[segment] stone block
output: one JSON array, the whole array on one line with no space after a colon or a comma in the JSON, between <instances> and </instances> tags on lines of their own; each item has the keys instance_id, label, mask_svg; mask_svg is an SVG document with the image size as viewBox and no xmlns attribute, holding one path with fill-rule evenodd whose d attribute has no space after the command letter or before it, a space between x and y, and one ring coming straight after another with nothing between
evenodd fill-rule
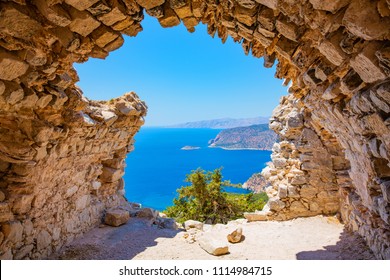
<instances>
[{"instance_id":1,"label":"stone block","mask_svg":"<svg viewBox=\"0 0 390 280\"><path fill-rule=\"evenodd\" d=\"M19 77L23 75L28 71L29 65L14 55L8 52L2 51L0 48L0 79L6 80L10 81Z\"/></svg>"},{"instance_id":2,"label":"stone block","mask_svg":"<svg viewBox=\"0 0 390 280\"><path fill-rule=\"evenodd\" d=\"M299 198L300 196L298 189L299 188L295 185L289 185L287 186L288 188L288 197L291 198Z\"/></svg>"},{"instance_id":3,"label":"stone block","mask_svg":"<svg viewBox=\"0 0 390 280\"><path fill-rule=\"evenodd\" d=\"M116 38L118 39L116 39L112 42L106 45L104 48L105 51L110 52L119 48L124 44L124 40L122 36L121 35Z\"/></svg>"},{"instance_id":4,"label":"stone block","mask_svg":"<svg viewBox=\"0 0 390 280\"><path fill-rule=\"evenodd\" d=\"M142 208L138 211L137 216L139 218L143 218L154 221L158 216L158 211L155 210L150 208Z\"/></svg>"},{"instance_id":5,"label":"stone block","mask_svg":"<svg viewBox=\"0 0 390 280\"><path fill-rule=\"evenodd\" d=\"M303 185L300 190L300 196L304 198L312 199L313 198L317 195L318 191L318 189L317 188L310 185Z\"/></svg>"},{"instance_id":6,"label":"stone block","mask_svg":"<svg viewBox=\"0 0 390 280\"><path fill-rule=\"evenodd\" d=\"M279 184L278 189L278 194L277 196L282 199L287 197L287 186L283 184Z\"/></svg>"},{"instance_id":7,"label":"stone block","mask_svg":"<svg viewBox=\"0 0 390 280\"><path fill-rule=\"evenodd\" d=\"M117 32L115 32L103 25L101 26L92 32L91 37L99 47L103 48L104 47L108 44L116 39L119 35Z\"/></svg>"},{"instance_id":8,"label":"stone block","mask_svg":"<svg viewBox=\"0 0 390 280\"><path fill-rule=\"evenodd\" d=\"M134 24L129 27L123 30L122 29L122 34L123 33L131 37L135 37L137 34L143 30L142 26L139 24Z\"/></svg>"},{"instance_id":9,"label":"stone block","mask_svg":"<svg viewBox=\"0 0 390 280\"><path fill-rule=\"evenodd\" d=\"M0 202L0 223L3 222L9 221L13 219L14 217L13 212L12 214L10 206L8 202Z\"/></svg>"},{"instance_id":10,"label":"stone block","mask_svg":"<svg viewBox=\"0 0 390 280\"><path fill-rule=\"evenodd\" d=\"M248 222L259 221L267 221L268 219L268 213L264 211L255 211L257 212L249 213L251 212L246 212L244 213L244 217L246 218Z\"/></svg>"},{"instance_id":11,"label":"stone block","mask_svg":"<svg viewBox=\"0 0 390 280\"><path fill-rule=\"evenodd\" d=\"M37 236L36 246L38 251L45 249L50 246L51 242L52 242L52 238L50 234L45 230L42 230Z\"/></svg>"},{"instance_id":12,"label":"stone block","mask_svg":"<svg viewBox=\"0 0 390 280\"><path fill-rule=\"evenodd\" d=\"M251 9L246 8L241 6L236 6L234 10L234 17L240 22L248 26L252 26L256 21L257 17L255 16L257 12L257 8L255 7Z\"/></svg>"},{"instance_id":13,"label":"stone block","mask_svg":"<svg viewBox=\"0 0 390 280\"><path fill-rule=\"evenodd\" d=\"M2 225L2 231L4 235L4 238L9 242L13 244L15 244L22 241L23 237L23 227L19 221L10 221L12 222L7 222L3 224Z\"/></svg>"},{"instance_id":14,"label":"stone block","mask_svg":"<svg viewBox=\"0 0 390 280\"><path fill-rule=\"evenodd\" d=\"M383 26L390 26L390 18L385 18L381 17L376 6L377 2L368 0L355 0L350 3L344 15L342 22L344 26L348 29L348 31L358 37L362 38L366 40L382 40L390 34L390 28L383 28Z\"/></svg>"},{"instance_id":15,"label":"stone block","mask_svg":"<svg viewBox=\"0 0 390 280\"><path fill-rule=\"evenodd\" d=\"M278 53L286 59L286 60L291 61L291 57L293 56L294 52L298 46L298 43L295 42L290 40L283 36L281 36L277 42L275 48Z\"/></svg>"},{"instance_id":16,"label":"stone block","mask_svg":"<svg viewBox=\"0 0 390 280\"><path fill-rule=\"evenodd\" d=\"M165 3L164 6L164 16L158 19L159 22L162 27L166 28L176 26L180 24L180 20L176 14L173 9L171 9L168 3Z\"/></svg>"},{"instance_id":17,"label":"stone block","mask_svg":"<svg viewBox=\"0 0 390 280\"><path fill-rule=\"evenodd\" d=\"M227 254L229 253L229 249L226 241L219 240L215 237L210 234L209 234L201 236L198 240L198 242L201 248L211 255L218 256L222 255Z\"/></svg>"},{"instance_id":18,"label":"stone block","mask_svg":"<svg viewBox=\"0 0 390 280\"><path fill-rule=\"evenodd\" d=\"M117 209L113 210L108 210L106 213L104 222L108 225L117 227L126 223L130 218L129 212L125 210Z\"/></svg>"},{"instance_id":19,"label":"stone block","mask_svg":"<svg viewBox=\"0 0 390 280\"><path fill-rule=\"evenodd\" d=\"M238 227L238 228L229 234L228 233L227 238L228 242L233 243L238 243L242 241L243 237L242 230L243 232L242 227Z\"/></svg>"},{"instance_id":20,"label":"stone block","mask_svg":"<svg viewBox=\"0 0 390 280\"><path fill-rule=\"evenodd\" d=\"M12 211L16 214L24 214L28 213L31 209L32 205L32 201L34 197L35 196L31 194L29 195L21 195L14 198L15 199L12 207Z\"/></svg>"},{"instance_id":21,"label":"stone block","mask_svg":"<svg viewBox=\"0 0 390 280\"><path fill-rule=\"evenodd\" d=\"M151 9L153 8L161 5L165 2L169 0L136 0L136 1L138 4L146 9Z\"/></svg>"},{"instance_id":22,"label":"stone block","mask_svg":"<svg viewBox=\"0 0 390 280\"><path fill-rule=\"evenodd\" d=\"M46 0L35 0L34 3L37 7L41 14L48 19L48 20L56 25L64 27L69 25L71 23L71 19L69 14L59 5L55 5L49 6Z\"/></svg>"},{"instance_id":23,"label":"stone block","mask_svg":"<svg viewBox=\"0 0 390 280\"><path fill-rule=\"evenodd\" d=\"M371 100L375 107L381 110L386 113L390 113L390 103L387 103L386 100L381 99L379 93L378 95L377 91L371 90L369 95Z\"/></svg>"},{"instance_id":24,"label":"stone block","mask_svg":"<svg viewBox=\"0 0 390 280\"><path fill-rule=\"evenodd\" d=\"M277 212L281 210L286 207L285 203L277 198L270 198L267 203L271 211L273 211Z\"/></svg>"},{"instance_id":25,"label":"stone block","mask_svg":"<svg viewBox=\"0 0 390 280\"><path fill-rule=\"evenodd\" d=\"M307 181L306 182L306 177L304 176L296 176L292 178L291 183L293 185L302 185L306 183Z\"/></svg>"},{"instance_id":26,"label":"stone block","mask_svg":"<svg viewBox=\"0 0 390 280\"><path fill-rule=\"evenodd\" d=\"M13 259L13 255L11 249L9 249L3 253L2 251L2 254L0 256L0 260L11 260Z\"/></svg>"},{"instance_id":27,"label":"stone block","mask_svg":"<svg viewBox=\"0 0 390 280\"><path fill-rule=\"evenodd\" d=\"M13 105L14 105L24 99L24 93L23 89L19 89L10 93L6 100L8 104Z\"/></svg>"},{"instance_id":28,"label":"stone block","mask_svg":"<svg viewBox=\"0 0 390 280\"><path fill-rule=\"evenodd\" d=\"M187 29L190 28L197 26L199 24L199 20L197 18L193 17L188 17L183 19L183 22Z\"/></svg>"},{"instance_id":29,"label":"stone block","mask_svg":"<svg viewBox=\"0 0 390 280\"><path fill-rule=\"evenodd\" d=\"M177 14L180 19L183 19L188 17L192 17L193 15L190 4L187 0L187 4L179 8L174 8L175 13Z\"/></svg>"},{"instance_id":30,"label":"stone block","mask_svg":"<svg viewBox=\"0 0 390 280\"><path fill-rule=\"evenodd\" d=\"M375 94L376 96L384 101L388 104L390 104L390 82L386 82L388 83L384 83L377 88Z\"/></svg>"},{"instance_id":31,"label":"stone block","mask_svg":"<svg viewBox=\"0 0 390 280\"><path fill-rule=\"evenodd\" d=\"M27 245L20 248L14 256L15 261L16 260L20 260L24 258L33 250L34 246L35 245L29 244L31 245Z\"/></svg>"},{"instance_id":32,"label":"stone block","mask_svg":"<svg viewBox=\"0 0 390 280\"><path fill-rule=\"evenodd\" d=\"M198 230L203 230L203 223L198 221L192 220L188 220L184 222L184 227L186 231L187 229L187 231L194 228Z\"/></svg>"},{"instance_id":33,"label":"stone block","mask_svg":"<svg viewBox=\"0 0 390 280\"><path fill-rule=\"evenodd\" d=\"M103 166L103 172L100 176L100 180L103 182L107 182L109 183L117 181L122 177L124 173L123 173L122 169L117 169L105 166L104 168Z\"/></svg>"},{"instance_id":34,"label":"stone block","mask_svg":"<svg viewBox=\"0 0 390 280\"><path fill-rule=\"evenodd\" d=\"M65 0L65 3L72 6L80 11L86 10L99 1L100 0Z\"/></svg>"},{"instance_id":35,"label":"stone block","mask_svg":"<svg viewBox=\"0 0 390 280\"><path fill-rule=\"evenodd\" d=\"M281 19L280 18L276 20L275 26L276 28L279 32L281 34L287 38L293 41L297 42L300 36L300 32L299 27L292 22L287 22L287 20L285 18Z\"/></svg>"},{"instance_id":36,"label":"stone block","mask_svg":"<svg viewBox=\"0 0 390 280\"><path fill-rule=\"evenodd\" d=\"M274 11L271 9L264 7L258 12L257 17L257 21L259 22L259 26L269 31L273 31L275 28L275 20Z\"/></svg>"},{"instance_id":37,"label":"stone block","mask_svg":"<svg viewBox=\"0 0 390 280\"><path fill-rule=\"evenodd\" d=\"M280 0L254 0L258 3L268 7L269 8L275 10L277 9L278 1Z\"/></svg>"},{"instance_id":38,"label":"stone block","mask_svg":"<svg viewBox=\"0 0 390 280\"><path fill-rule=\"evenodd\" d=\"M340 87L340 83L338 79L336 81L332 82L324 92L322 96L321 97L326 100L330 100L335 98L339 96L341 93Z\"/></svg>"},{"instance_id":39,"label":"stone block","mask_svg":"<svg viewBox=\"0 0 390 280\"><path fill-rule=\"evenodd\" d=\"M20 39L29 40L36 34L43 30L42 26L34 19L30 18L27 8L12 4L6 4L2 3L0 21L0 30L5 33Z\"/></svg>"},{"instance_id":40,"label":"stone block","mask_svg":"<svg viewBox=\"0 0 390 280\"><path fill-rule=\"evenodd\" d=\"M308 211L308 209L301 203L303 202L297 201L293 201L290 206L289 210L294 213L303 213Z\"/></svg>"},{"instance_id":41,"label":"stone block","mask_svg":"<svg viewBox=\"0 0 390 280\"><path fill-rule=\"evenodd\" d=\"M75 200L75 204L76 210L81 211L79 210L83 210L89 205L90 197L89 195L84 195L80 197Z\"/></svg>"},{"instance_id":42,"label":"stone block","mask_svg":"<svg viewBox=\"0 0 390 280\"><path fill-rule=\"evenodd\" d=\"M286 166L287 162L288 161L284 158L272 158L272 161L275 167L278 168L282 168Z\"/></svg>"},{"instance_id":43,"label":"stone block","mask_svg":"<svg viewBox=\"0 0 390 280\"><path fill-rule=\"evenodd\" d=\"M352 1L350 0L333 0L329 1L319 0L309 0L311 4L312 4L314 9L323 10L333 13L337 12L337 11L346 6Z\"/></svg>"},{"instance_id":44,"label":"stone block","mask_svg":"<svg viewBox=\"0 0 390 280\"><path fill-rule=\"evenodd\" d=\"M128 28L134 24L134 20L132 18L128 17L127 18L123 20L118 22L111 26L112 29L116 31L120 31L125 29Z\"/></svg>"},{"instance_id":45,"label":"stone block","mask_svg":"<svg viewBox=\"0 0 390 280\"><path fill-rule=\"evenodd\" d=\"M386 202L389 203L390 203L390 181L384 181L386 182L382 182L380 185L382 192L383 197Z\"/></svg>"},{"instance_id":46,"label":"stone block","mask_svg":"<svg viewBox=\"0 0 390 280\"><path fill-rule=\"evenodd\" d=\"M339 44L340 43L339 38L340 40L339 35L335 36L334 36L329 39L325 39L319 44L318 49L322 55L323 54L333 65L340 66L343 61L345 60L346 56L344 52L342 50Z\"/></svg>"},{"instance_id":47,"label":"stone block","mask_svg":"<svg viewBox=\"0 0 390 280\"><path fill-rule=\"evenodd\" d=\"M159 226L166 229L174 230L178 230L178 226L175 220L171 218L160 218L160 221Z\"/></svg>"},{"instance_id":48,"label":"stone block","mask_svg":"<svg viewBox=\"0 0 390 280\"><path fill-rule=\"evenodd\" d=\"M380 45L379 43L371 43L364 48L362 52L361 52L355 57L350 60L351 67L357 72L362 80L367 83L373 83L377 81L385 79L386 77L379 65L379 61L375 54L375 52L379 49Z\"/></svg>"},{"instance_id":49,"label":"stone block","mask_svg":"<svg viewBox=\"0 0 390 280\"><path fill-rule=\"evenodd\" d=\"M122 3L117 0L111 0L110 2L112 9L107 13L100 15L98 18L101 22L107 26L110 26L118 22L125 20L127 16L126 15L126 7Z\"/></svg>"},{"instance_id":50,"label":"stone block","mask_svg":"<svg viewBox=\"0 0 390 280\"><path fill-rule=\"evenodd\" d=\"M206 7L206 3L202 0L193 0L192 3L192 11L195 17L200 18L202 18L204 14Z\"/></svg>"},{"instance_id":51,"label":"stone block","mask_svg":"<svg viewBox=\"0 0 390 280\"><path fill-rule=\"evenodd\" d=\"M81 12L75 9L71 9L69 10L72 20L72 21L69 26L70 30L79 34L85 37L89 35L91 33L101 25L101 23L93 18L88 12Z\"/></svg>"}]
</instances>

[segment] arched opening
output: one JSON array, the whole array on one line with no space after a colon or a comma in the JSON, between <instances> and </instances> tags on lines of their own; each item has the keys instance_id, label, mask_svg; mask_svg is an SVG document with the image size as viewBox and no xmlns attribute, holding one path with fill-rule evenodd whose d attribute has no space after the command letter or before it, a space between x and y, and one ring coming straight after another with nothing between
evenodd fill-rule
<instances>
[{"instance_id":1,"label":"arched opening","mask_svg":"<svg viewBox=\"0 0 390 280\"><path fill-rule=\"evenodd\" d=\"M281 96L287 94L287 89L279 79L274 78L275 67L269 69L262 67L264 59L242 55L242 46L229 39L224 44L208 35L206 26L199 24L194 33L189 33L184 25L162 30L158 20L146 15L142 23L143 31L134 38L126 37L122 47L109 55L105 60L91 58L88 62L75 66L80 78L79 85L83 90L85 96L93 100L114 98L117 93L134 90L148 107L145 123L136 137L135 149L127 158L124 178L125 184L125 195L128 200L161 211L172 204L178 188L183 185L186 174L200 167L210 171L223 166L224 178L235 184L242 184L254 173L259 173L270 159L271 142L264 150L251 150L254 148L237 147L233 150L218 150L208 148L208 142L216 137L221 129L233 126L245 127L254 124L267 123ZM217 119L221 124L206 124L198 125L198 129L176 130L183 123ZM225 118L242 119L237 125L223 124ZM180 149L188 145L202 147L196 151L187 152Z\"/></svg>"},{"instance_id":2,"label":"arched opening","mask_svg":"<svg viewBox=\"0 0 390 280\"><path fill-rule=\"evenodd\" d=\"M42 258L98 223L105 209L121 205L121 163L127 152L131 150L131 140L142 124L146 108L136 95L128 94L109 103L85 100L75 85L77 74L72 67L73 62L84 62L90 57L103 58L123 44L122 34L137 35L145 11L158 19L163 27L177 26L182 20L190 32L201 21L208 26L207 30L210 35L217 35L224 41L229 36L241 43L245 51L264 56L267 65L277 59L276 76L292 82L289 97L283 100L273 120L274 126L288 143L275 152L279 154L273 161L276 170L271 170L270 175L293 181L286 172L278 173L286 166L298 165L306 170L325 168L338 165L312 156L318 153L328 159L326 152L333 152L326 143L334 141L342 150L350 166L344 174L353 183L342 193L342 208L346 209L347 225L364 237L378 258L389 258L389 111L389 4L383 1L338 1L330 3L316 0L302 1L289 0L199 1L128 0L124 1L64 1L12 2L1 2L0 32L0 74L1 134L0 157L1 187L2 258ZM303 203L301 186L298 194L289 193L288 185L280 183L268 211L259 214L263 218L284 218L279 213L296 213L300 215L326 208L328 201L318 208ZM328 196L335 192L308 188L303 195ZM338 177L331 176L332 184L339 185ZM302 130L302 137L295 133Z\"/></svg>"}]
</instances>

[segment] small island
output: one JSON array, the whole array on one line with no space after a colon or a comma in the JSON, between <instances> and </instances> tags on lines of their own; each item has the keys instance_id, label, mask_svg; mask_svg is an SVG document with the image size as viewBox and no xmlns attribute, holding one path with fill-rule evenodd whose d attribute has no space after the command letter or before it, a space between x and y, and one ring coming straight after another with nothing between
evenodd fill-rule
<instances>
[{"instance_id":1,"label":"small island","mask_svg":"<svg viewBox=\"0 0 390 280\"><path fill-rule=\"evenodd\" d=\"M185 146L180 149L182 150L196 150L201 148L197 146L196 146Z\"/></svg>"}]
</instances>

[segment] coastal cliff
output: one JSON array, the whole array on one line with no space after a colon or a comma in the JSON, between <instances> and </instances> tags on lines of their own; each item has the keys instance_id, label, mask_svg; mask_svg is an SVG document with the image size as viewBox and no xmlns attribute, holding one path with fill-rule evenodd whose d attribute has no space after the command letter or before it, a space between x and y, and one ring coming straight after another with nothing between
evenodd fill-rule
<instances>
[{"instance_id":1,"label":"coastal cliff","mask_svg":"<svg viewBox=\"0 0 390 280\"><path fill-rule=\"evenodd\" d=\"M220 132L215 138L209 141L209 147L216 147L226 149L245 149L268 150L272 150L273 144L277 141L278 137L276 133L269 129L269 124L261 124L259 125L255 125L244 127L238 127L229 129L225 129Z\"/></svg>"}]
</instances>

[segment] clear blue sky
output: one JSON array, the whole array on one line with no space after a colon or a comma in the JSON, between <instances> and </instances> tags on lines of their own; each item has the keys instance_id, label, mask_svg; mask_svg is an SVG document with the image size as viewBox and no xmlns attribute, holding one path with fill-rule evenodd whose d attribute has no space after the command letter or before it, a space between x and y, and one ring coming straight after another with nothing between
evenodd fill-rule
<instances>
[{"instance_id":1,"label":"clear blue sky","mask_svg":"<svg viewBox=\"0 0 390 280\"><path fill-rule=\"evenodd\" d=\"M135 37L125 37L125 44L119 49L111 53L105 60L97 59L91 59L83 64L74 64L81 80L78 84L88 98L98 100L108 100L134 90L147 104L149 109L146 121L146 126L165 125L185 122L229 117L240 118L263 116L270 116L273 109L278 103L281 96L286 94L287 88L282 86L282 81L274 78L275 68L267 69L263 67L263 60L245 55L240 44L234 42L229 38L224 45L218 37L213 38L207 34L206 26L199 24L194 33L189 33L183 25L170 28L162 28L156 19L150 17L145 14L145 19L142 23L144 30Z\"/></svg>"}]
</instances>

